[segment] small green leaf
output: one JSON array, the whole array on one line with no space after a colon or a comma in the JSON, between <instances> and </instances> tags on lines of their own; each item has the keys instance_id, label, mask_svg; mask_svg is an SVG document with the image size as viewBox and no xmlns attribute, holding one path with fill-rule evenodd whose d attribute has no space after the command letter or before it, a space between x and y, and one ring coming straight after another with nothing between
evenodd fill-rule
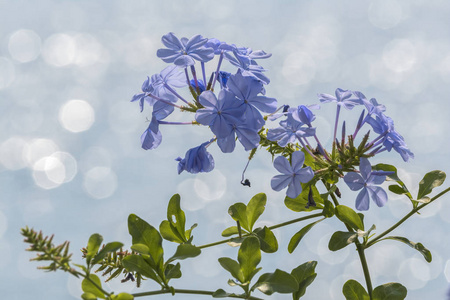
<instances>
[{"instance_id":1,"label":"small green leaf","mask_svg":"<svg viewBox=\"0 0 450 300\"><path fill-rule=\"evenodd\" d=\"M352 209L351 208L344 205L337 205L335 211L336 215L338 219L345 223L355 230L360 229L360 230L364 230L364 225L359 215Z\"/></svg>"},{"instance_id":2,"label":"small green leaf","mask_svg":"<svg viewBox=\"0 0 450 300\"><path fill-rule=\"evenodd\" d=\"M340 250L341 249L354 242L357 238L357 234L358 233L337 231L331 236L328 246L329 250L334 251Z\"/></svg>"},{"instance_id":3,"label":"small green leaf","mask_svg":"<svg viewBox=\"0 0 450 300\"><path fill-rule=\"evenodd\" d=\"M183 243L185 241L184 240L180 238L179 234L173 231L174 226L173 228L168 220L163 220L160 225L159 229L162 237L166 240L173 242L179 243Z\"/></svg>"},{"instance_id":4,"label":"small green leaf","mask_svg":"<svg viewBox=\"0 0 450 300\"><path fill-rule=\"evenodd\" d=\"M97 300L97 298L94 294L90 293L83 293L81 296L82 299L85 300Z\"/></svg>"},{"instance_id":5,"label":"small green leaf","mask_svg":"<svg viewBox=\"0 0 450 300\"><path fill-rule=\"evenodd\" d=\"M175 230L174 231L180 238L184 242L186 242L185 237L185 214L181 208L180 203L180 195L178 194L174 194L176 195L173 195L169 202L168 206L167 215L168 220Z\"/></svg>"},{"instance_id":6,"label":"small green leaf","mask_svg":"<svg viewBox=\"0 0 450 300\"><path fill-rule=\"evenodd\" d=\"M262 213L264 212L267 199L266 195L264 193L260 193L256 195L252 197L252 198L249 202L246 208L246 211L248 226L249 231L252 231L253 227L253 226Z\"/></svg>"},{"instance_id":7,"label":"small green leaf","mask_svg":"<svg viewBox=\"0 0 450 300\"><path fill-rule=\"evenodd\" d=\"M126 293L120 293L116 295L112 295L111 298L113 300L133 300L134 298L134 296L130 294Z\"/></svg>"},{"instance_id":8,"label":"small green leaf","mask_svg":"<svg viewBox=\"0 0 450 300\"><path fill-rule=\"evenodd\" d=\"M306 288L313 282L317 275L314 268L318 265L316 261L310 261L305 263L304 263L291 271L291 275L295 278L298 283L298 287L297 291L293 293L293 299L296 300L300 299L306 292Z\"/></svg>"},{"instance_id":9,"label":"small green leaf","mask_svg":"<svg viewBox=\"0 0 450 300\"><path fill-rule=\"evenodd\" d=\"M96 255L98 250L100 247L103 240L103 238L100 234L96 233L94 234L92 234L89 239L86 250L87 250L86 256L86 260L89 266L92 258Z\"/></svg>"},{"instance_id":10,"label":"small green leaf","mask_svg":"<svg viewBox=\"0 0 450 300\"><path fill-rule=\"evenodd\" d=\"M445 182L446 174L442 171L436 170L430 172L426 174L419 184L419 189L417 199L419 200L431 193L433 189L443 184L444 180Z\"/></svg>"},{"instance_id":11,"label":"small green leaf","mask_svg":"<svg viewBox=\"0 0 450 300\"><path fill-rule=\"evenodd\" d=\"M258 238L260 243L260 250L266 253L273 253L277 251L278 249L278 244L277 240L275 236L271 230L265 226L263 227L265 228L256 228L254 232Z\"/></svg>"},{"instance_id":12,"label":"small green leaf","mask_svg":"<svg viewBox=\"0 0 450 300\"><path fill-rule=\"evenodd\" d=\"M379 286L374 289L372 293L372 299L375 300L402 300L406 298L407 294L407 290L404 286L399 283L388 283Z\"/></svg>"},{"instance_id":13,"label":"small green leaf","mask_svg":"<svg viewBox=\"0 0 450 300\"><path fill-rule=\"evenodd\" d=\"M420 252L424 257L426 261L430 263L432 260L432 256L431 252L420 243L415 243L404 237L394 236L390 236L385 238L382 240L389 239L394 240L402 242L407 245Z\"/></svg>"},{"instance_id":14,"label":"small green leaf","mask_svg":"<svg viewBox=\"0 0 450 300\"><path fill-rule=\"evenodd\" d=\"M251 281L253 273L260 261L261 257L260 244L258 238L250 236L246 238L242 243L238 252L238 261L240 265L244 278L244 282Z\"/></svg>"},{"instance_id":15,"label":"small green leaf","mask_svg":"<svg viewBox=\"0 0 450 300\"><path fill-rule=\"evenodd\" d=\"M175 253L172 257L167 260L166 264L167 264L175 260L183 260L187 258L191 258L200 255L201 251L201 249L193 245L189 244L179 244Z\"/></svg>"},{"instance_id":16,"label":"small green leaf","mask_svg":"<svg viewBox=\"0 0 450 300\"><path fill-rule=\"evenodd\" d=\"M229 208L228 212L232 218L236 221L239 221L241 227L248 231L250 231L248 225L246 209L247 209L246 204L238 202L240 203L236 203L229 207Z\"/></svg>"},{"instance_id":17,"label":"small green leaf","mask_svg":"<svg viewBox=\"0 0 450 300\"><path fill-rule=\"evenodd\" d=\"M223 231L222 234L223 237L228 237L232 235L240 233L239 232L237 226L232 226L228 228Z\"/></svg>"},{"instance_id":18,"label":"small green leaf","mask_svg":"<svg viewBox=\"0 0 450 300\"><path fill-rule=\"evenodd\" d=\"M189 243L191 242L193 237L192 236L192 230L197 227L197 223L194 223L191 227L191 228L185 231L185 236Z\"/></svg>"},{"instance_id":19,"label":"small green leaf","mask_svg":"<svg viewBox=\"0 0 450 300\"><path fill-rule=\"evenodd\" d=\"M98 287L102 288L101 287L101 282L98 276L94 274L89 274L88 277L90 279L84 278L86 279L83 279L81 287L82 287L83 292L94 295L94 296L98 298L105 299L105 295L103 293Z\"/></svg>"},{"instance_id":20,"label":"small green leaf","mask_svg":"<svg viewBox=\"0 0 450 300\"><path fill-rule=\"evenodd\" d=\"M226 270L236 279L240 282L243 283L245 282L243 274L240 267L239 263L232 259L227 257L223 257L218 259L221 266Z\"/></svg>"},{"instance_id":21,"label":"small green leaf","mask_svg":"<svg viewBox=\"0 0 450 300\"><path fill-rule=\"evenodd\" d=\"M100 261L105 257L107 253L114 252L118 250L122 247L123 247L123 243L117 242L111 242L107 244L98 252L98 253L91 262L92 264L93 265Z\"/></svg>"},{"instance_id":22,"label":"small green leaf","mask_svg":"<svg viewBox=\"0 0 450 300\"><path fill-rule=\"evenodd\" d=\"M154 270L150 264L140 255L136 255L132 254L125 257L122 261L123 265L127 271L132 272L137 272L144 276L149 278L155 281L160 284L162 284L161 280L156 274Z\"/></svg>"},{"instance_id":23,"label":"small green leaf","mask_svg":"<svg viewBox=\"0 0 450 300\"><path fill-rule=\"evenodd\" d=\"M330 218L334 216L335 212L335 210L334 206L332 202L328 200L325 200L324 203L323 213L326 218Z\"/></svg>"},{"instance_id":24,"label":"small green leaf","mask_svg":"<svg viewBox=\"0 0 450 300\"><path fill-rule=\"evenodd\" d=\"M129 248L134 251L140 254L149 256L151 255L149 249L146 245L142 244L134 244Z\"/></svg>"},{"instance_id":25,"label":"small green leaf","mask_svg":"<svg viewBox=\"0 0 450 300\"><path fill-rule=\"evenodd\" d=\"M352 280L348 280L344 285L342 291L346 299L347 300L370 300L370 298L368 294L364 288L358 281Z\"/></svg>"},{"instance_id":26,"label":"small green leaf","mask_svg":"<svg viewBox=\"0 0 450 300\"><path fill-rule=\"evenodd\" d=\"M253 292L256 288L266 295L271 295L276 292L277 293L291 293L296 292L298 288L298 284L296 280L293 276L286 272L278 269L276 269L274 273L266 273L262 275L251 289Z\"/></svg>"},{"instance_id":27,"label":"small green leaf","mask_svg":"<svg viewBox=\"0 0 450 300\"><path fill-rule=\"evenodd\" d=\"M213 294L212 297L217 298L223 298L230 297L237 298L234 296L239 296L234 293L228 293L222 289L220 289L216 290Z\"/></svg>"},{"instance_id":28,"label":"small green leaf","mask_svg":"<svg viewBox=\"0 0 450 300\"><path fill-rule=\"evenodd\" d=\"M149 249L149 254L150 252L152 266L154 269L158 269L162 271L163 259L162 237L156 229L145 221L134 214L130 214L128 218L128 226L129 232L132 237L132 244L142 244L146 245Z\"/></svg>"},{"instance_id":29,"label":"small green leaf","mask_svg":"<svg viewBox=\"0 0 450 300\"><path fill-rule=\"evenodd\" d=\"M319 220L309 224L304 227L294 235L291 239L289 243L288 248L289 253L291 253L295 250L299 243L302 239L309 231L313 226L320 222L324 220L325 219L321 219Z\"/></svg>"},{"instance_id":30,"label":"small green leaf","mask_svg":"<svg viewBox=\"0 0 450 300\"><path fill-rule=\"evenodd\" d=\"M406 195L410 192L406 190L401 186L399 185L390 185L388 188L390 191L394 193L400 195L404 195L402 194Z\"/></svg>"},{"instance_id":31,"label":"small green leaf","mask_svg":"<svg viewBox=\"0 0 450 300\"><path fill-rule=\"evenodd\" d=\"M324 207L323 204L323 199L315 186L311 186L314 201L316 202L316 206L311 206L308 208L306 208L308 201L309 188L306 188L306 184L302 184L302 186L303 190L301 194L295 198L292 198L286 197L284 201L285 205L290 209L296 212L307 211L311 211L317 209L321 209Z\"/></svg>"},{"instance_id":32,"label":"small green leaf","mask_svg":"<svg viewBox=\"0 0 450 300\"><path fill-rule=\"evenodd\" d=\"M181 267L180 263L175 264L177 265L169 264L166 265L165 274L166 279L171 280L169 279L176 278L180 278L182 275L181 271Z\"/></svg>"}]
</instances>

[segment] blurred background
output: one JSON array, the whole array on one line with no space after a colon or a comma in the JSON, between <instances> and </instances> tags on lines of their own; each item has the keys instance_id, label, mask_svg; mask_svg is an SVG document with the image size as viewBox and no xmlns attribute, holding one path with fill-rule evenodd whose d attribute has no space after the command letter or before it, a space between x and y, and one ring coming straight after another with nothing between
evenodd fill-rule
<instances>
[{"instance_id":1,"label":"blurred background","mask_svg":"<svg viewBox=\"0 0 450 300\"><path fill-rule=\"evenodd\" d=\"M80 280L63 273L46 273L36 270L38 263L28 261L33 255L26 251L19 229L27 225L54 237L56 244L70 239L74 262L82 263L80 250L94 231L102 234L106 242L118 240L129 246L131 241L127 231L127 216L134 212L157 228L165 217L168 200L175 193L180 193L188 224L199 223L194 232L194 244L199 245L221 240L220 232L234 223L227 213L228 206L236 202L247 202L255 193L264 192L268 195L267 207L257 226L271 225L303 216L288 209L283 205L284 193L270 190L270 179L277 174L267 153L258 151L246 174L252 184L251 188L241 186L240 180L248 155L239 144L233 154L222 154L215 145L209 148L217 165L211 173L195 175L184 173L178 176L175 158L212 137L207 128L162 126L163 141L159 148L147 152L140 147L140 135L147 127L148 108L140 114L138 104L129 102L147 76L160 72L167 65L156 57L156 50L163 47L160 37L169 32L188 38L196 34L273 53L270 59L260 61L272 82L267 86L267 96L276 97L281 105L317 104L317 93L333 94L336 88L358 90L386 105L387 111L416 157L406 164L396 152L380 154L371 162L396 164L404 182L416 193L418 183L426 172L437 169L450 173L450 100L450 3L444 0L378 1L113 1L0 0L0 293L4 299L80 299ZM417 251L395 241L386 241L368 249L367 254L374 287L389 282L400 282L408 288L408 299L444 299L450 279L450 196L445 196L393 232L425 245L434 255L429 265ZM313 228L292 255L287 253L287 245L291 236L307 223L297 224L274 231L281 247L276 254L263 254L263 272L273 272L276 267L288 271L308 260L318 260L316 281L307 289L306 299L343 299L342 286L348 279L364 280L356 251L351 246L333 254L326 246L333 231L344 229L341 224L328 219ZM173 281L175 287L212 290L223 288L230 292L241 292L227 285L228 274L217 262L218 257L228 256L236 259L238 249L222 245L204 250L200 257L182 262L183 279ZM402 197L390 193L388 205L380 209L372 203L365 219L366 227L376 224L378 234L410 211L411 204ZM316 129L323 143L329 146L336 105L327 104L317 111ZM140 292L159 288L147 280L140 289L117 280L104 285L116 291ZM355 193L342 185L343 203L354 208ZM342 114L351 129L360 112L355 110ZM178 114L167 119L191 121L192 115ZM165 243L166 258L172 255L175 246ZM176 299L197 299L201 296L178 295ZM290 299L290 295L275 295L273 299ZM165 299L173 296L163 295L154 299Z\"/></svg>"}]
</instances>

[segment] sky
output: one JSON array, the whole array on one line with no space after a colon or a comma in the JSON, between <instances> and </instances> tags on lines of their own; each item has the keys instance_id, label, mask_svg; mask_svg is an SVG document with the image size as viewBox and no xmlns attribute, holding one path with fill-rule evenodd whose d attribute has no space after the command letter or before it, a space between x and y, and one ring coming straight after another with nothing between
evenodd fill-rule
<instances>
[{"instance_id":1,"label":"sky","mask_svg":"<svg viewBox=\"0 0 450 300\"><path fill-rule=\"evenodd\" d=\"M164 126L162 143L157 149L145 151L141 148L140 135L148 127L149 108L140 113L137 103L130 103L132 96L140 91L143 80L168 66L156 56L157 49L162 48L161 37L170 32L188 38L197 34L272 54L271 58L260 61L271 81L266 87L266 95L291 106L318 104L318 93L334 94L336 88L359 91L382 104L416 157L406 164L396 152L384 152L373 159L373 163L395 164L404 182L415 194L422 175L433 170L449 171L450 114L450 5L448 1L400 0L354 1L195 1L124 1L0 0L0 271L0 294L6 299L80 299L80 281L63 273L45 273L35 269L39 264L31 261L19 230L27 225L54 237L56 244L70 239L74 262L82 263L80 251L92 233L98 232L108 241L121 241L130 246L131 240L127 231L127 216L134 212L157 228L165 217L168 199L179 192L188 225L199 223L193 232L196 245L221 240L220 231L235 224L226 211L235 202L248 202L253 195L263 192L269 197L266 209L257 226L268 226L301 216L283 206L284 192L271 191L270 180L277 173L267 152L258 151L245 174L252 182L251 188L241 186L240 180L248 155L239 144L232 154L222 154L215 145L210 150L215 160L215 170L206 174L178 174L175 158L212 137L208 129L195 126ZM374 285L398 281L407 287L409 299L444 299L450 280L450 204L446 196L429 206L392 233L424 244L434 255L429 265L418 252L393 240L381 243L366 251ZM299 224L274 231L281 247L277 254L263 254L263 272L272 272L276 267L287 271L308 260L318 260L317 278L307 291L307 299L343 299L342 284L349 279L364 280L356 252L350 247L334 253L327 249L328 240L341 224L328 220L314 227L292 255L286 251L290 237L303 226ZM201 256L181 263L185 278L173 283L182 288L225 289L230 292L239 292L227 285L228 273L220 268L216 258L227 256L236 259L238 249L223 245L204 250ZM410 203L403 197L389 193L388 205L379 209L372 203L365 219L367 225L375 224L379 233L393 224L410 210ZM330 146L335 110L334 105L324 104L316 113L317 134L323 143ZM148 281L139 289L118 280L107 284L107 288L131 292L159 289ZM354 208L355 193L342 185L344 204ZM354 126L360 112L344 111L342 117ZM193 117L177 113L171 121L190 121ZM166 258L176 249L167 242ZM289 295L277 295L275 299L290 299ZM178 299L198 299L182 295Z\"/></svg>"}]
</instances>

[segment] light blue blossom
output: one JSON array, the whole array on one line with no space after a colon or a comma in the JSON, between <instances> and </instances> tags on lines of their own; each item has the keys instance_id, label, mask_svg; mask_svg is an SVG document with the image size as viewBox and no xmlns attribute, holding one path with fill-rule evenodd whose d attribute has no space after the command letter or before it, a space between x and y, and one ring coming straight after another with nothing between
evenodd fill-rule
<instances>
[{"instance_id":1,"label":"light blue blossom","mask_svg":"<svg viewBox=\"0 0 450 300\"><path fill-rule=\"evenodd\" d=\"M354 108L354 106L363 104L361 99L357 98L352 98L353 94L350 90L345 90L338 88L335 92L335 96L334 96L327 94L318 94L318 95L320 102L325 103L332 102L336 102L338 106L344 106L345 108L350 110Z\"/></svg>"},{"instance_id":2,"label":"light blue blossom","mask_svg":"<svg viewBox=\"0 0 450 300\"><path fill-rule=\"evenodd\" d=\"M152 119L148 127L145 132L141 135L141 140L142 148L146 150L149 150L157 148L160 144L162 140L162 135L160 131L159 130L159 123L156 117L152 117Z\"/></svg>"},{"instance_id":3,"label":"light blue blossom","mask_svg":"<svg viewBox=\"0 0 450 300\"><path fill-rule=\"evenodd\" d=\"M298 138L298 140L304 137L309 137L315 135L315 128L305 127L305 124L297 121L293 119L292 115L288 111L287 119L280 122L280 127L274 128L268 130L267 138L271 141L277 141L278 145L284 148L288 143L295 144Z\"/></svg>"},{"instance_id":4,"label":"light blue blossom","mask_svg":"<svg viewBox=\"0 0 450 300\"><path fill-rule=\"evenodd\" d=\"M370 163L367 158L360 158L360 165L359 167L360 173L352 172L347 173L344 177L344 181L349 187L352 191L356 191L361 190L358 195L356 199L356 209L361 211L365 211L369 209L370 198L376 203L379 208L383 206L388 202L387 194L382 188L376 185L382 184L386 179L386 175L378 175L381 174L386 174L384 173L376 172L372 172L372 168Z\"/></svg>"},{"instance_id":5,"label":"light blue blossom","mask_svg":"<svg viewBox=\"0 0 450 300\"><path fill-rule=\"evenodd\" d=\"M286 157L282 156L277 157L274 161L274 167L282 174L274 176L271 181L271 186L273 190L278 191L288 187L286 195L291 198L297 197L302 191L301 183L306 183L310 181L314 177L314 173L311 167L303 168L305 157L304 153L300 151L295 151L297 152L292 153L292 164L290 164Z\"/></svg>"},{"instance_id":6,"label":"light blue blossom","mask_svg":"<svg viewBox=\"0 0 450 300\"><path fill-rule=\"evenodd\" d=\"M206 151L206 146L211 142L209 141L204 143L197 147L192 148L187 151L183 160L180 156L175 160L178 161L178 175L185 170L190 173L195 174L201 172L209 172L214 169L214 160L211 154Z\"/></svg>"},{"instance_id":7,"label":"light blue blossom","mask_svg":"<svg viewBox=\"0 0 450 300\"><path fill-rule=\"evenodd\" d=\"M236 50L234 50L232 56L230 52L225 52L224 57L233 65L241 69L243 74L251 76L265 84L269 84L270 80L263 72L267 71L263 67L259 66L256 62L245 55L243 55Z\"/></svg>"}]
</instances>

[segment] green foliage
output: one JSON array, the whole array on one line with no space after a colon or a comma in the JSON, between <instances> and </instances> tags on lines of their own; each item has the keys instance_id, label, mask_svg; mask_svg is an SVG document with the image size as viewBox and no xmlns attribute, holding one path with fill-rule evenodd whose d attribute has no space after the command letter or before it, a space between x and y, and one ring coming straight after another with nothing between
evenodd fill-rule
<instances>
[{"instance_id":1,"label":"green foliage","mask_svg":"<svg viewBox=\"0 0 450 300\"><path fill-rule=\"evenodd\" d=\"M341 249L352 243L356 240L358 236L357 233L352 232L348 232L336 231L331 237L328 246L329 250L334 251L340 250Z\"/></svg>"},{"instance_id":2,"label":"green foliage","mask_svg":"<svg viewBox=\"0 0 450 300\"><path fill-rule=\"evenodd\" d=\"M370 298L367 292L364 288L358 281L352 280L348 280L344 285L342 291L346 299L347 300L370 300Z\"/></svg>"},{"instance_id":3,"label":"green foliage","mask_svg":"<svg viewBox=\"0 0 450 300\"><path fill-rule=\"evenodd\" d=\"M326 218L330 218L334 216L335 214L335 208L332 202L328 200L324 200L324 203L323 214Z\"/></svg>"},{"instance_id":4,"label":"green foliage","mask_svg":"<svg viewBox=\"0 0 450 300\"><path fill-rule=\"evenodd\" d=\"M420 243L415 243L404 237L394 236L390 236L383 239L382 240L390 239L393 240L399 241L405 244L418 251L422 254L426 261L430 263L432 260L432 256L431 252Z\"/></svg>"},{"instance_id":5,"label":"green foliage","mask_svg":"<svg viewBox=\"0 0 450 300\"><path fill-rule=\"evenodd\" d=\"M241 227L248 232L252 232L253 226L257 220L261 215L264 212L267 199L266 195L264 193L260 193L252 197L252 198L247 205L240 203L233 204L229 209L228 212L235 221L239 221Z\"/></svg>"},{"instance_id":6,"label":"green foliage","mask_svg":"<svg viewBox=\"0 0 450 300\"><path fill-rule=\"evenodd\" d=\"M268 227L264 226L263 228L255 228L254 232L259 240L260 244L260 248L263 252L268 253L273 253L277 251L278 249L278 243L276 238L274 234Z\"/></svg>"},{"instance_id":7,"label":"green foliage","mask_svg":"<svg viewBox=\"0 0 450 300\"><path fill-rule=\"evenodd\" d=\"M97 297L93 299L99 298L104 299L106 299L105 295L101 289L101 282L99 277L94 274L89 274L82 282L81 287L85 295L85 297L89 297L86 299L92 299L92 296Z\"/></svg>"},{"instance_id":8,"label":"green foliage","mask_svg":"<svg viewBox=\"0 0 450 300\"><path fill-rule=\"evenodd\" d=\"M301 298L306 292L306 288L313 282L317 275L314 268L318 265L316 261L309 261L299 266L291 271L291 275L295 278L298 284L297 290L293 294L293 300L297 300Z\"/></svg>"},{"instance_id":9,"label":"green foliage","mask_svg":"<svg viewBox=\"0 0 450 300\"><path fill-rule=\"evenodd\" d=\"M296 280L293 276L286 272L278 269L276 269L274 273L266 273L260 276L260 277L251 290L255 290L256 288L266 295L271 295L274 293L292 293L296 292L298 288L298 284Z\"/></svg>"},{"instance_id":10,"label":"green foliage","mask_svg":"<svg viewBox=\"0 0 450 300\"><path fill-rule=\"evenodd\" d=\"M154 267L150 264L148 259L146 259L141 255L132 254L127 256L123 259L122 263L126 270L130 272L135 272L153 280L162 286L163 286L163 280L156 272Z\"/></svg>"},{"instance_id":11,"label":"green foliage","mask_svg":"<svg viewBox=\"0 0 450 300\"><path fill-rule=\"evenodd\" d=\"M302 192L295 198L285 197L284 204L290 209L296 212L300 212L303 211L308 212L313 210L320 209L324 208L324 200L321 196L317 189L314 185L302 184ZM312 190L313 198L317 206L308 206L308 196L310 187Z\"/></svg>"},{"instance_id":12,"label":"green foliage","mask_svg":"<svg viewBox=\"0 0 450 300\"><path fill-rule=\"evenodd\" d=\"M298 245L301 240L310 230L313 226L320 222L324 220L325 218L319 220L309 224L304 227L293 236L290 241L288 245L288 249L289 253L292 253Z\"/></svg>"},{"instance_id":13,"label":"green foliage","mask_svg":"<svg viewBox=\"0 0 450 300\"><path fill-rule=\"evenodd\" d=\"M192 258L197 256L200 255L201 251L200 249L193 245L189 244L179 244L175 253L172 257L167 260L166 264L167 264L175 260L183 260L187 258Z\"/></svg>"},{"instance_id":14,"label":"green foliage","mask_svg":"<svg viewBox=\"0 0 450 300\"><path fill-rule=\"evenodd\" d=\"M110 298L112 300L133 300L134 298L134 296L130 294L126 293L120 293L117 295L111 295Z\"/></svg>"},{"instance_id":15,"label":"green foliage","mask_svg":"<svg viewBox=\"0 0 450 300\"><path fill-rule=\"evenodd\" d=\"M404 286L399 283L388 283L379 286L374 289L372 295L372 299L375 300L402 300L406 298L407 294L407 290Z\"/></svg>"},{"instance_id":16,"label":"green foliage","mask_svg":"<svg viewBox=\"0 0 450 300\"><path fill-rule=\"evenodd\" d=\"M423 198L427 195L431 193L433 189L443 184L444 180L445 182L446 175L443 171L436 170L428 173L427 173L419 183L419 189L417 197L417 201Z\"/></svg>"},{"instance_id":17,"label":"green foliage","mask_svg":"<svg viewBox=\"0 0 450 300\"><path fill-rule=\"evenodd\" d=\"M387 176L387 180L394 181L398 184L396 185L391 185L389 186L389 190L394 193L400 195L405 195L410 199L412 203L414 208L418 206L418 202L414 201L414 200L410 192L402 180L398 177L397 172L397 168L394 166L387 164L378 164L372 167L373 170L382 171L386 171L393 172L393 174Z\"/></svg>"},{"instance_id":18,"label":"green foliage","mask_svg":"<svg viewBox=\"0 0 450 300\"><path fill-rule=\"evenodd\" d=\"M87 249L86 256L86 261L89 267L91 259L96 255L99 248L100 247L103 240L103 237L99 234L95 233L90 236L87 247L85 248Z\"/></svg>"},{"instance_id":19,"label":"green foliage","mask_svg":"<svg viewBox=\"0 0 450 300\"><path fill-rule=\"evenodd\" d=\"M336 206L335 211L337 218L355 230L364 230L364 225L360 216L352 209L351 208L344 205L340 205Z\"/></svg>"},{"instance_id":20,"label":"green foliage","mask_svg":"<svg viewBox=\"0 0 450 300\"><path fill-rule=\"evenodd\" d=\"M92 265L96 264L105 258L108 253L115 252L123 247L123 244L119 242L111 242L102 247L102 248L94 257L91 262Z\"/></svg>"}]
</instances>

